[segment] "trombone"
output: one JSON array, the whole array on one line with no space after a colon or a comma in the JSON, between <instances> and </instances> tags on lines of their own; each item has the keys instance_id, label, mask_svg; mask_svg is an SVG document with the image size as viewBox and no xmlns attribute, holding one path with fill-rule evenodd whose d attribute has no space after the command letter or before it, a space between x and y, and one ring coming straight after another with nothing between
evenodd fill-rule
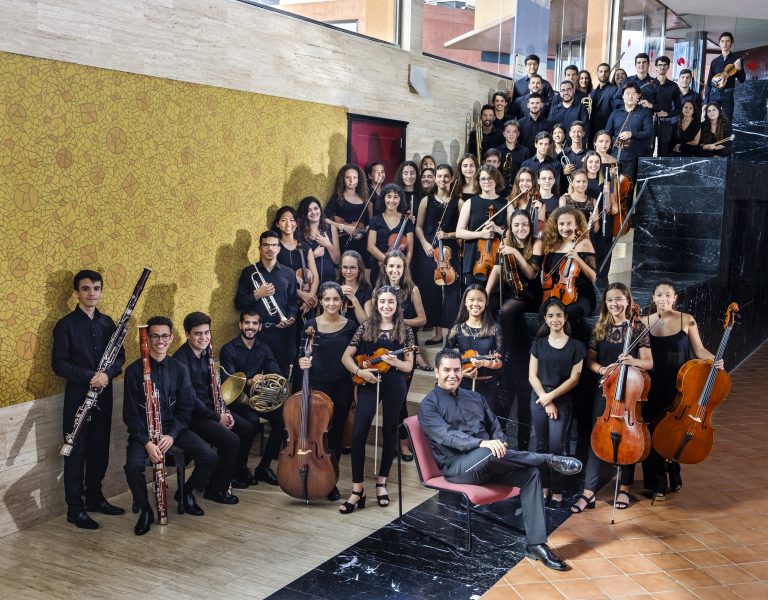
<instances>
[{"instance_id":1,"label":"trombone","mask_svg":"<svg viewBox=\"0 0 768 600\"><path fill-rule=\"evenodd\" d=\"M273 295L266 296L261 299L267 311L268 315L273 316L278 315L281 323L289 320L281 310ZM254 292L267 283L258 268L257 263L254 263L254 272L251 276Z\"/></svg>"},{"instance_id":2,"label":"trombone","mask_svg":"<svg viewBox=\"0 0 768 600\"><path fill-rule=\"evenodd\" d=\"M582 98L580 102L583 106L585 106L588 116L588 118L591 118L592 106L592 98L589 96L585 96L587 97Z\"/></svg>"}]
</instances>

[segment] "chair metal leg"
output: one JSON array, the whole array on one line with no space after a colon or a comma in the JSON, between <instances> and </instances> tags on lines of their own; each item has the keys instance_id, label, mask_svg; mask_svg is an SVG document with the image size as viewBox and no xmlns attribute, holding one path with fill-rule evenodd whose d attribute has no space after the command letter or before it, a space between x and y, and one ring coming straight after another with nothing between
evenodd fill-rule
<instances>
[{"instance_id":1,"label":"chair metal leg","mask_svg":"<svg viewBox=\"0 0 768 600\"><path fill-rule=\"evenodd\" d=\"M467 552L471 554L472 548L472 535L471 531L472 521L472 512L473 512L471 503L466 495L463 495L466 506L467 528L466 540L466 544Z\"/></svg>"}]
</instances>

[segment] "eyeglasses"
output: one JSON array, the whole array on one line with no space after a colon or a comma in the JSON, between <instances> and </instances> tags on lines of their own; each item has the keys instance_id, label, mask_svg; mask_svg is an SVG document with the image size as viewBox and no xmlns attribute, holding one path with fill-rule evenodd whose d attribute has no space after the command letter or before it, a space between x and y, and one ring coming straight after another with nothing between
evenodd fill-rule
<instances>
[{"instance_id":1,"label":"eyeglasses","mask_svg":"<svg viewBox=\"0 0 768 600\"><path fill-rule=\"evenodd\" d=\"M169 341L173 338L172 334L150 334L149 337L152 341Z\"/></svg>"},{"instance_id":2,"label":"eyeglasses","mask_svg":"<svg viewBox=\"0 0 768 600\"><path fill-rule=\"evenodd\" d=\"M480 177L479 180L479 182L493 182L494 180L493 178L489 177Z\"/></svg>"},{"instance_id":3,"label":"eyeglasses","mask_svg":"<svg viewBox=\"0 0 768 600\"><path fill-rule=\"evenodd\" d=\"M262 243L261 245L262 247L275 248L279 248L280 244L281 243Z\"/></svg>"}]
</instances>

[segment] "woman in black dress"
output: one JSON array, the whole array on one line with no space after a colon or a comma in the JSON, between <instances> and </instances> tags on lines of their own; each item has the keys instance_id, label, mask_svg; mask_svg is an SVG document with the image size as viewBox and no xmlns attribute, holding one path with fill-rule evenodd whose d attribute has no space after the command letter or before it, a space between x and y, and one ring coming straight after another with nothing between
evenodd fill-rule
<instances>
[{"instance_id":1,"label":"woman in black dress","mask_svg":"<svg viewBox=\"0 0 768 600\"><path fill-rule=\"evenodd\" d=\"M631 309L633 302L630 290L622 283L611 283L603 295L599 319L591 335L587 358L587 367L599 376L604 376L609 368L614 369L615 365L624 364L650 371L654 365L645 325L641 322L637 322L632 333L632 340L640 340L629 356L621 354L626 338ZM576 498L576 502L571 508L572 512L579 513L588 508L594 508L598 482L608 464L601 461L590 447L586 468L584 490ZM616 509L622 510L629 507L631 500L629 491L634 479L634 465L622 466L619 491L615 505ZM597 388L593 404L593 423L604 413L606 401L604 397L602 388Z\"/></svg>"},{"instance_id":2,"label":"woman in black dress","mask_svg":"<svg viewBox=\"0 0 768 600\"><path fill-rule=\"evenodd\" d=\"M485 284L486 278L473 276L473 266L479 256L478 243L503 235L503 227L499 225L504 223L506 219L506 214L498 214L507 204L506 200L498 195L505 185L503 177L497 169L489 165L483 165L478 172L478 178L481 188L481 193L472 197L464 203L460 212L456 228L456 238L464 240L462 272L465 284L481 283ZM494 218L491 222L485 223L489 217L491 207L493 207ZM474 231L482 225L481 231Z\"/></svg>"},{"instance_id":3,"label":"woman in black dress","mask_svg":"<svg viewBox=\"0 0 768 600\"><path fill-rule=\"evenodd\" d=\"M723 112L719 102L713 102L706 105L705 110L706 117L701 126L701 131L699 143L699 155L709 157L724 157L729 156L733 151L732 140L727 139L732 136L733 132L732 127L727 117Z\"/></svg>"},{"instance_id":4,"label":"woman in black dress","mask_svg":"<svg viewBox=\"0 0 768 600\"><path fill-rule=\"evenodd\" d=\"M310 369L309 382L313 390L326 393L333 402L333 416L328 435L328 446L339 460L341 454L343 432L353 397L353 383L342 363L342 356L357 329L357 323L340 315L343 298L340 286L335 282L324 282L318 293L319 304L322 310L321 314L307 322L307 327L312 327L315 332L314 342L315 348L310 358L300 358L298 362L301 369ZM327 498L332 501L339 500L340 494L335 486Z\"/></svg>"},{"instance_id":5,"label":"woman in black dress","mask_svg":"<svg viewBox=\"0 0 768 600\"><path fill-rule=\"evenodd\" d=\"M552 167L544 166L539 169L538 180L539 198L545 209L545 215L551 214L555 209L559 207L559 187L557 181L557 173ZM541 230L539 234L544 234Z\"/></svg>"},{"instance_id":6,"label":"woman in black dress","mask_svg":"<svg viewBox=\"0 0 768 600\"><path fill-rule=\"evenodd\" d=\"M689 156L697 156L701 133L701 123L696 114L696 104L692 101L685 101L682 106L680 119L676 127L673 132L672 147L672 155Z\"/></svg>"},{"instance_id":7,"label":"woman in black dress","mask_svg":"<svg viewBox=\"0 0 768 600\"><path fill-rule=\"evenodd\" d=\"M417 164L413 161L404 161L399 167L395 175L394 182L401 187L404 193L404 198L407 206L406 210L409 211L413 222L418 211L419 204L424 194L420 185L420 176Z\"/></svg>"},{"instance_id":8,"label":"woman in black dress","mask_svg":"<svg viewBox=\"0 0 768 600\"><path fill-rule=\"evenodd\" d=\"M327 221L319 202L315 197L310 196L304 198L300 201L297 213L300 226L299 237L305 245L311 249L321 284L327 281L334 281L336 276L336 268L340 259L338 230Z\"/></svg>"},{"instance_id":9,"label":"woman in black dress","mask_svg":"<svg viewBox=\"0 0 768 600\"><path fill-rule=\"evenodd\" d=\"M680 368L684 363L693 358L711 361L716 357L703 345L697 323L692 315L676 310L677 293L675 284L670 280L662 280L655 287L652 298L657 311L642 320L650 331L650 343L654 368L650 373L651 385L647 402L642 403L643 416L652 431L666 412L672 408L677 394L677 375ZM643 464L644 488L657 495L657 499L663 498L667 492L679 490L682 485L680 464L676 462L665 463L664 459L653 449ZM716 366L723 370L724 365L722 359Z\"/></svg>"},{"instance_id":10,"label":"woman in black dress","mask_svg":"<svg viewBox=\"0 0 768 600\"><path fill-rule=\"evenodd\" d=\"M596 295L594 285L597 276L594 248L588 236L581 236L588 226L582 212L576 208L560 207L548 218L543 239L543 249L544 257L542 268L543 274L551 274L557 282L560 269L569 257L581 268L576 281L577 300L566 307L569 319L574 328L580 319L593 313L596 302Z\"/></svg>"},{"instance_id":11,"label":"woman in black dress","mask_svg":"<svg viewBox=\"0 0 768 600\"><path fill-rule=\"evenodd\" d=\"M420 247L416 249L413 263L414 279L420 291L426 314L426 328L434 328L433 337L425 341L426 345L443 344L443 327L448 328L454 323L459 304L460 288L460 277L459 252L455 234L456 225L463 200L450 196L453 183L453 168L446 164L440 164L437 170L436 179L436 192L425 197L420 204L417 217L415 233ZM438 240L443 240L444 254L446 248L451 250L451 263L456 273L456 280L453 284L440 286L435 283L434 276L436 265L434 251L438 244Z\"/></svg>"},{"instance_id":12,"label":"woman in black dress","mask_svg":"<svg viewBox=\"0 0 768 600\"><path fill-rule=\"evenodd\" d=\"M359 326L343 355L342 361L345 368L352 374L362 378L366 384L358 386L358 394L352 438L352 472L353 488L350 497L338 510L343 514L348 514L358 508L365 508L366 495L363 488L365 459L365 447L369 431L376 413L377 393L377 381L380 387L378 395L383 411L382 429L383 443L376 488L377 501L380 506L389 506L386 484L396 451L398 418L407 393L407 374L413 370L413 352L406 352L396 356L390 352L416 344L414 333L404 322L398 300L400 292L388 285L375 290L373 298L374 308L370 320ZM358 354L370 356L380 347L389 351L382 360L391 367L386 373L380 374L376 369L360 368L354 358Z\"/></svg>"},{"instance_id":13,"label":"woman in black dress","mask_svg":"<svg viewBox=\"0 0 768 600\"><path fill-rule=\"evenodd\" d=\"M334 194L329 200L325 208L325 216L336 224L339 240L340 251L352 249L360 253L368 269L370 269L370 258L366 249L367 237L366 232L371 217L373 213L366 176L360 167L351 163L343 166L338 173L334 186Z\"/></svg>"},{"instance_id":14,"label":"woman in black dress","mask_svg":"<svg viewBox=\"0 0 768 600\"><path fill-rule=\"evenodd\" d=\"M312 251L296 239L297 225L296 211L290 206L283 206L277 212L271 228L280 235L280 248L277 258L278 262L293 269L297 274L301 268L303 277L297 276L297 295L302 315L307 315L317 304L316 292L319 286L319 279Z\"/></svg>"},{"instance_id":15,"label":"woman in black dress","mask_svg":"<svg viewBox=\"0 0 768 600\"><path fill-rule=\"evenodd\" d=\"M446 348L456 349L463 355L470 350L476 351L479 356L487 356L497 354L500 358L471 359L471 370L465 372L461 382L461 387L475 390L483 395L491 408L499 418L506 419L508 414L499 414L496 399L498 384L497 372L502 366L501 354L503 350L501 330L488 307L488 296L483 287L474 284L467 287L462 298L460 309L455 324L451 329L445 343ZM466 359L462 359L463 367Z\"/></svg>"},{"instance_id":16,"label":"woman in black dress","mask_svg":"<svg viewBox=\"0 0 768 600\"><path fill-rule=\"evenodd\" d=\"M359 325L369 319L370 301L372 294L372 287L368 282L365 276L363 260L359 253L353 250L348 250L342 254L337 282L340 284L343 296L342 301L341 315Z\"/></svg>"},{"instance_id":17,"label":"woman in black dress","mask_svg":"<svg viewBox=\"0 0 768 600\"><path fill-rule=\"evenodd\" d=\"M457 181L452 193L456 197L466 201L475 195L480 193L480 187L478 181L478 173L480 166L477 158L472 154L468 153L461 157L456 170Z\"/></svg>"},{"instance_id":18,"label":"woman in black dress","mask_svg":"<svg viewBox=\"0 0 768 600\"><path fill-rule=\"evenodd\" d=\"M514 201L513 208L527 212L532 219L534 209L539 208L538 217L540 221L546 221L546 210L538 195L538 174L531 169L523 166L518 172L513 183L511 191L509 195L509 200Z\"/></svg>"},{"instance_id":19,"label":"woman in black dress","mask_svg":"<svg viewBox=\"0 0 768 600\"><path fill-rule=\"evenodd\" d=\"M564 454L566 438L573 410L573 400L570 394L580 379L586 348L582 342L573 338L564 305L558 299L550 298L541 307L540 318L543 322L531 347L529 367L529 381L532 388L531 399L531 411L536 440L536 452L560 455ZM553 471L550 485L550 469L543 469L541 473L543 491L546 501L550 501L549 494L551 488L551 507L560 508L562 501L563 483L562 476Z\"/></svg>"},{"instance_id":20,"label":"woman in black dress","mask_svg":"<svg viewBox=\"0 0 768 600\"><path fill-rule=\"evenodd\" d=\"M421 170L421 178L420 178L422 193L426 196L435 193L436 189L436 169L431 167L423 167Z\"/></svg>"},{"instance_id":21,"label":"woman in black dress","mask_svg":"<svg viewBox=\"0 0 768 600\"><path fill-rule=\"evenodd\" d=\"M371 268L370 281L374 282L378 279L381 264L384 260L386 253L397 248L390 248L390 238L393 242L402 229L403 234L399 246L405 246L404 256L407 264L410 264L413 248L413 222L405 216L407 206L402 188L395 184L387 184L382 189L382 193L379 203L383 209L381 213L374 216L370 223L368 234L367 249L371 259Z\"/></svg>"}]
</instances>

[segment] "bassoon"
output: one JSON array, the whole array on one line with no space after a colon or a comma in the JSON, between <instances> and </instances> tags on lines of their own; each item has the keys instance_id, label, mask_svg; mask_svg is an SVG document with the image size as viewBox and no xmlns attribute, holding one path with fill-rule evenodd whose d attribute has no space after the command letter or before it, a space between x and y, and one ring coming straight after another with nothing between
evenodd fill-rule
<instances>
[{"instance_id":1,"label":"bassoon","mask_svg":"<svg viewBox=\"0 0 768 600\"><path fill-rule=\"evenodd\" d=\"M150 355L148 339L148 325L139 326L139 331L145 400L147 424L149 439L154 445L159 445L162 435L162 421L161 417L159 391L153 384L151 380L151 374ZM158 521L161 526L167 524L167 488L165 476L165 459L163 454L159 462L153 464L153 480Z\"/></svg>"},{"instance_id":2,"label":"bassoon","mask_svg":"<svg viewBox=\"0 0 768 600\"><path fill-rule=\"evenodd\" d=\"M130 317L152 271L150 268L145 267L141 276L134 289L127 306L117 325L116 329L109 341L97 368L97 372L105 372L112 366L118 355L127 334ZM91 410L97 405L98 398L104 389L91 386L84 401L77 410L71 433L64 435L65 441L60 450L60 455L69 456L78 440L84 426L90 419Z\"/></svg>"}]
</instances>

